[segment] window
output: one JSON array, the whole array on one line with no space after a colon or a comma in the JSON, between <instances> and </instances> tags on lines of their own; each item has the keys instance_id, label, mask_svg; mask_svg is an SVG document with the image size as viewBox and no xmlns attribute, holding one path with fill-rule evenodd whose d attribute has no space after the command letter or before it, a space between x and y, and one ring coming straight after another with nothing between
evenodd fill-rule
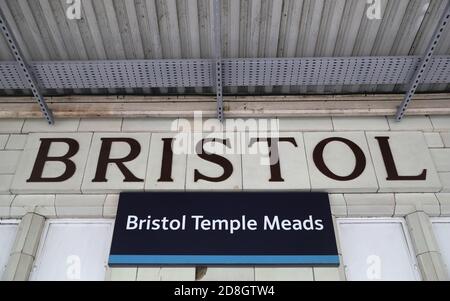
<instances>
[{"instance_id":1,"label":"window","mask_svg":"<svg viewBox=\"0 0 450 301\"><path fill-rule=\"evenodd\" d=\"M414 254L404 220L399 218L381 219L376 218L370 219L338 219L339 236L341 245L346 276L348 280L364 281L369 280L381 280L385 281L402 280L420 280L420 275Z\"/></svg>"},{"instance_id":2,"label":"window","mask_svg":"<svg viewBox=\"0 0 450 301\"><path fill-rule=\"evenodd\" d=\"M0 280L6 268L10 254L16 235L18 227L18 221L0 220L0 247L1 245L0 252Z\"/></svg>"},{"instance_id":3,"label":"window","mask_svg":"<svg viewBox=\"0 0 450 301\"><path fill-rule=\"evenodd\" d=\"M99 281L104 280L112 233L113 223L111 220L49 220L46 224L30 279L31 280L55 280L59 281L68 280L90 280Z\"/></svg>"},{"instance_id":4,"label":"window","mask_svg":"<svg viewBox=\"0 0 450 301\"><path fill-rule=\"evenodd\" d=\"M449 240L450 234L450 218L433 218L431 220L436 239L447 271L448 275L450 279L450 238Z\"/></svg>"}]
</instances>

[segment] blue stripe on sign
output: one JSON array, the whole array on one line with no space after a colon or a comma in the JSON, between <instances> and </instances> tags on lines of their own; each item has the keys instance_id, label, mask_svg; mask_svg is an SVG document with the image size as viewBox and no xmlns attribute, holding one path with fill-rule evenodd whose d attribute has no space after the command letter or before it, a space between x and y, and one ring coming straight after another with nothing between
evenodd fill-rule
<instances>
[{"instance_id":1,"label":"blue stripe on sign","mask_svg":"<svg viewBox=\"0 0 450 301\"><path fill-rule=\"evenodd\" d=\"M339 256L335 255L262 255L258 256L250 255L109 255L109 264L314 264L321 265L319 264L339 265Z\"/></svg>"}]
</instances>

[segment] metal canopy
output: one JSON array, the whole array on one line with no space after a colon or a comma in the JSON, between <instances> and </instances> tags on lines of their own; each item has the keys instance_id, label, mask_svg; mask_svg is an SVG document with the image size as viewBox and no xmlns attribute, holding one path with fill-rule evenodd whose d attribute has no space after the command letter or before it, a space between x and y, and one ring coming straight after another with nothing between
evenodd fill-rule
<instances>
[{"instance_id":1,"label":"metal canopy","mask_svg":"<svg viewBox=\"0 0 450 301\"><path fill-rule=\"evenodd\" d=\"M421 60L420 65L416 69L408 85L408 89L405 95L405 97L397 111L396 116L396 120L399 121L401 120L406 112L408 106L421 82L421 79L430 64L431 59L442 36L445 28L450 20L450 2L449 0L441 17L430 41L424 56Z\"/></svg>"},{"instance_id":2,"label":"metal canopy","mask_svg":"<svg viewBox=\"0 0 450 301\"><path fill-rule=\"evenodd\" d=\"M25 60L18 46L12 33L10 32L9 27L1 11L0 12L0 29L3 34L6 41L16 61L16 74L20 75L22 82L26 87L30 89L34 97L38 103L43 114L46 120L50 124L54 124L54 119L51 111L48 107L42 94L39 87L38 83L35 79L34 75L28 64Z\"/></svg>"},{"instance_id":3,"label":"metal canopy","mask_svg":"<svg viewBox=\"0 0 450 301\"><path fill-rule=\"evenodd\" d=\"M384 84L401 85L409 82L421 60L419 56L397 56L393 57L304 58L282 59L221 59L223 87L248 86L283 86L350 85L377 85ZM174 87L216 87L216 60L201 59L187 60L135 60L103 61L57 61L35 62L30 64L30 68L43 89L86 89L109 88L143 88ZM435 56L430 61L429 67L421 79L421 83L428 84L450 84L450 56ZM26 79L20 71L19 63L12 61L0 62L0 89L25 89L29 87Z\"/></svg>"},{"instance_id":4,"label":"metal canopy","mask_svg":"<svg viewBox=\"0 0 450 301\"><path fill-rule=\"evenodd\" d=\"M221 41L221 15L220 0L213 0L214 24L214 40L215 72L215 88L216 92L217 112L217 118L222 122L224 121L223 98L223 78L222 61L221 48L222 50Z\"/></svg>"},{"instance_id":5,"label":"metal canopy","mask_svg":"<svg viewBox=\"0 0 450 301\"><path fill-rule=\"evenodd\" d=\"M366 1L343 0L335 1L247 0L131 1L83 1L81 19L66 18L67 5L58 0L39 1L29 0L0 0L0 9L4 15L3 21L10 25L8 32L17 38L14 44L8 43L0 34L0 95L27 94L26 89L32 91L48 121L52 122L51 114L42 95L91 94L171 94L175 91L179 94L216 94L218 119L223 119L223 94L296 94L407 93L397 115L400 120L416 91L441 92L450 90L450 29L442 29L448 20L449 0L381 1L380 15L371 17L367 14L370 4ZM23 54L18 56L12 53L20 48Z\"/></svg>"}]
</instances>

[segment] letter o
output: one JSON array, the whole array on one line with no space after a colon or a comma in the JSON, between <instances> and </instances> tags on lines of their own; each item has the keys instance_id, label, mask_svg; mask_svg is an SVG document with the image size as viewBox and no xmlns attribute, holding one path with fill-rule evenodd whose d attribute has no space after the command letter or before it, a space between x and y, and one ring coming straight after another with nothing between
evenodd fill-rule
<instances>
[{"instance_id":1,"label":"letter o","mask_svg":"<svg viewBox=\"0 0 450 301\"><path fill-rule=\"evenodd\" d=\"M340 137L333 137L323 140L318 143L313 152L313 159L316 166L324 175L334 180L341 181L347 181L352 180L356 178L362 174L365 169L366 165L366 159L364 154L360 147L353 142L347 139ZM323 157L323 153L325 148L329 143L334 141L341 142L347 145L352 151L355 156L356 162L355 167L351 174L347 176L341 176L337 175L331 171L325 163Z\"/></svg>"},{"instance_id":2,"label":"letter o","mask_svg":"<svg viewBox=\"0 0 450 301\"><path fill-rule=\"evenodd\" d=\"M176 231L180 229L181 227L181 222L179 221L180 220L174 219L169 222L169 226L170 230L172 230Z\"/></svg>"}]
</instances>

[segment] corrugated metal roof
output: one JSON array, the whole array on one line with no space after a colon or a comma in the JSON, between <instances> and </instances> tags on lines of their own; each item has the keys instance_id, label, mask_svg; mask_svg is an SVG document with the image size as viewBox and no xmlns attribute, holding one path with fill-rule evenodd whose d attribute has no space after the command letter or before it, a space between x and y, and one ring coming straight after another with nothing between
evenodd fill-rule
<instances>
[{"instance_id":1,"label":"corrugated metal roof","mask_svg":"<svg viewBox=\"0 0 450 301\"><path fill-rule=\"evenodd\" d=\"M222 54L223 58L290 57L322 57L404 55L422 55L448 0L380 0L382 5L382 18L371 20L366 16L367 0L222 0ZM32 61L63 60L146 59L199 58L212 58L213 25L212 0L82 0L82 20L69 20L66 16L67 0L0 0L0 6L25 56ZM312 87L284 87L238 88L240 92L248 94L259 93L315 93L384 92L401 91L402 87L382 86L316 86ZM448 26L435 54L450 54L450 31ZM0 60L14 60L2 36L0 36ZM157 90L161 93L170 92L189 93L211 92L204 88L200 89ZM448 90L448 85L424 85L421 90L434 91ZM142 93L142 91L127 90L122 93ZM108 91L90 91L90 93L108 93ZM238 93L235 87L226 92ZM67 93L67 91L53 91L53 93ZM76 94L84 91L70 91Z\"/></svg>"}]
</instances>

